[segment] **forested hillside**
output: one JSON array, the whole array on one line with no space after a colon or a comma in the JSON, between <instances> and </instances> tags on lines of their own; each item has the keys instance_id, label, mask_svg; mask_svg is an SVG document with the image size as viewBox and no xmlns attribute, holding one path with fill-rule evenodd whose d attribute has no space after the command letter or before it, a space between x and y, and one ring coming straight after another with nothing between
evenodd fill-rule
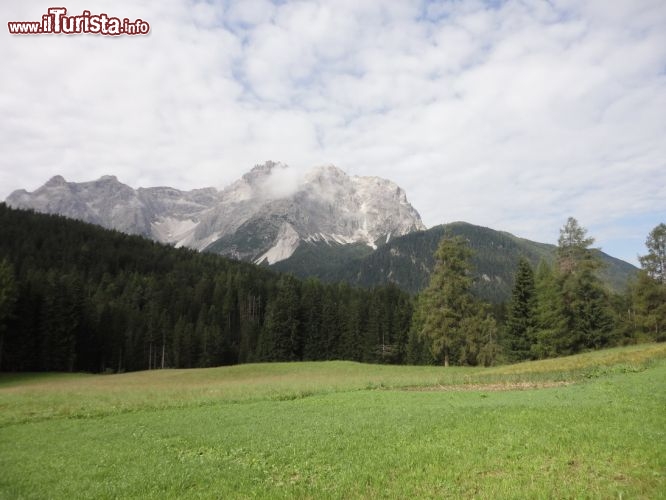
<instances>
[{"instance_id":1,"label":"forested hillside","mask_svg":"<svg viewBox=\"0 0 666 500\"><path fill-rule=\"evenodd\" d=\"M414 232L391 240L374 251L367 247L357 249L355 253L349 252L344 246L328 245L324 243L302 244L291 258L271 266L277 270L293 273L298 276L316 276L325 281L345 281L353 285L368 287L389 283L394 283L413 294L425 289L434 266L434 254L443 235L448 230L451 235L464 237L473 251L472 264L473 282L472 289L476 296L484 300L495 303L505 302L510 298L513 279L520 257L525 257L535 268L541 259L551 265L555 258L556 246L519 238L511 234L463 222L457 222L434 227L426 231ZM598 252L603 265L598 274L610 292L624 293L629 282L636 275L637 269L632 265L603 253Z\"/></svg>"},{"instance_id":2,"label":"forested hillside","mask_svg":"<svg viewBox=\"0 0 666 500\"><path fill-rule=\"evenodd\" d=\"M363 290L344 285L324 285L314 280L302 281L260 267L186 249L179 249L65 218L11 209L0 203L0 288L6 298L0 311L0 370L120 371L168 367L202 367L262 360L298 360L343 359L377 362L403 362L412 312L412 298L394 286Z\"/></svg>"},{"instance_id":3,"label":"forested hillside","mask_svg":"<svg viewBox=\"0 0 666 500\"><path fill-rule=\"evenodd\" d=\"M175 367L204 367L259 361L287 361L342 359L380 363L496 364L504 361L553 357L620 344L664 339L664 262L666 226L657 226L647 241L649 253L640 259L644 267L625 295L610 293L597 274L601 264L599 254L588 247L593 241L572 217L560 234L577 237L561 238L553 266L547 264L548 246L535 244L512 275L516 237L498 232L491 249L477 243L487 229L463 224L453 225L432 260L438 259L428 288L415 299L394 284L366 289L343 284L324 284L313 278L303 280L262 267L188 249L172 247L62 217L12 209L0 203L0 371L120 371ZM490 308L472 292L479 282L492 292L495 283L512 287L504 318L501 307ZM470 270L475 267L490 278L479 280ZM544 257L535 272L530 263ZM435 237L430 230L419 237Z\"/></svg>"}]
</instances>

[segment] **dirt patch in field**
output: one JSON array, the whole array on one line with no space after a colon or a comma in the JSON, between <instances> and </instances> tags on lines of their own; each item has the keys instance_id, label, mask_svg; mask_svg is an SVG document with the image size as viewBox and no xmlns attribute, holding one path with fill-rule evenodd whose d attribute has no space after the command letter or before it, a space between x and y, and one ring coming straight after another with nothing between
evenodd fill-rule
<instances>
[{"instance_id":1,"label":"dirt patch in field","mask_svg":"<svg viewBox=\"0 0 666 500\"><path fill-rule=\"evenodd\" d=\"M499 391L528 390L566 386L574 383L570 381L552 381L550 382L521 382L505 383L483 384L438 385L433 386L413 387L404 387L399 390L423 392L459 392L482 391Z\"/></svg>"}]
</instances>

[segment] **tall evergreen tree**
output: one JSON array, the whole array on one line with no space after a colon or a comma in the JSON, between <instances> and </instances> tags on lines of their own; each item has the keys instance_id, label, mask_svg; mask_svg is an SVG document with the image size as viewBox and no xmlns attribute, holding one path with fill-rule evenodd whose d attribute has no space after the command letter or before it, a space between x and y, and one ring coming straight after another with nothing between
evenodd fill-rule
<instances>
[{"instance_id":1,"label":"tall evergreen tree","mask_svg":"<svg viewBox=\"0 0 666 500\"><path fill-rule=\"evenodd\" d=\"M564 308L565 329L560 333L564 336L558 340L558 354L572 354L586 348L600 348L610 343L613 327L613 322L610 306L610 299L595 272L600 266L600 261L589 247L595 240L586 236L587 231L571 216L560 232L558 247L559 280Z\"/></svg>"},{"instance_id":2,"label":"tall evergreen tree","mask_svg":"<svg viewBox=\"0 0 666 500\"><path fill-rule=\"evenodd\" d=\"M524 258L520 258L515 276L511 301L509 305L506 323L506 331L505 342L508 356L511 360L520 361L530 358L532 345L535 341L537 314L537 308L534 272L529 262Z\"/></svg>"},{"instance_id":3,"label":"tall evergreen tree","mask_svg":"<svg viewBox=\"0 0 666 500\"><path fill-rule=\"evenodd\" d=\"M463 238L444 235L435 254L435 268L431 276L429 285L422 293L419 298L418 306L422 323L419 327L419 335L426 339L433 357L445 366L458 360L453 358L460 347L462 340L462 323L464 318L470 315L472 300L470 289L472 284L470 260L472 253Z\"/></svg>"},{"instance_id":4,"label":"tall evergreen tree","mask_svg":"<svg viewBox=\"0 0 666 500\"><path fill-rule=\"evenodd\" d=\"M445 366L452 363L461 364L477 364L479 354L483 349L486 354L485 362L491 363L488 354L496 355L495 349L485 347L496 342L496 326L494 321L472 297L470 290L472 285L470 260L472 252L466 241L459 237L444 235L435 254L436 265L427 288L419 297L415 319L415 329L418 336L424 340L434 358Z\"/></svg>"},{"instance_id":5,"label":"tall evergreen tree","mask_svg":"<svg viewBox=\"0 0 666 500\"><path fill-rule=\"evenodd\" d=\"M633 312L633 327L639 338L646 338L652 340L662 341L666 339L666 224L661 223L650 232L646 241L646 246L648 251L646 255L639 257L642 267L636 281L631 287L631 305Z\"/></svg>"}]
</instances>

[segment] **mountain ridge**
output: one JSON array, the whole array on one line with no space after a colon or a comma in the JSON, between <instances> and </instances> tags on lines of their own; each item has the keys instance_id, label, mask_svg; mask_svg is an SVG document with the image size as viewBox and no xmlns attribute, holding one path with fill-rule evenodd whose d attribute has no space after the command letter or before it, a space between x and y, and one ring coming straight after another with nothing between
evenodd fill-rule
<instances>
[{"instance_id":1,"label":"mountain ridge","mask_svg":"<svg viewBox=\"0 0 666 500\"><path fill-rule=\"evenodd\" d=\"M460 221L436 226L426 230L414 232L394 239L375 250L356 249L355 253L345 248L330 248L319 252L307 247L301 248L289 258L271 267L277 271L292 273L299 277L314 276L325 282L343 281L356 286L371 287L393 283L411 293L417 293L425 288L434 265L434 253L445 232L466 239L473 251L473 289L476 295L488 301L497 303L505 301L510 297L514 274L520 256L526 257L535 268L542 259L549 264L554 264L556 245L536 242L505 232ZM624 293L627 284L638 270L633 265L597 250L603 266L598 274L611 292ZM319 253L323 254L322 263L316 258Z\"/></svg>"},{"instance_id":2,"label":"mountain ridge","mask_svg":"<svg viewBox=\"0 0 666 500\"><path fill-rule=\"evenodd\" d=\"M115 176L107 175L96 180L80 183L68 182L58 174L32 193L22 190L14 191L7 199L7 204L12 207L62 215L130 234L139 234L163 243L210 251L244 260L273 264L290 256L301 242L321 240L345 243L363 243L375 248L378 242L425 228L418 213L408 201L404 190L391 181L377 177L350 176L333 165L315 167L299 177L286 165L270 161L255 167L221 191L211 187L184 191L169 187L132 188L120 182Z\"/></svg>"},{"instance_id":3,"label":"mountain ridge","mask_svg":"<svg viewBox=\"0 0 666 500\"><path fill-rule=\"evenodd\" d=\"M178 247L183 246L259 264L302 277L316 277L324 281L344 281L350 284L368 287L393 283L414 294L424 288L434 264L433 255L445 230L467 239L475 253L474 287L477 295L492 302L502 302L510 296L514 271L519 257L524 255L535 267L541 259L553 263L555 246L531 241L506 232L462 222L455 222L426 229L418 213L407 200L404 190L391 181L375 177L350 176L333 165L317 167L299 177L282 163L267 162L255 167L222 190L210 187L183 191L167 186L132 189L110 174L85 183L69 183L61 176L55 176L32 193L22 190L15 191L7 198L9 206L63 215L127 233L136 234ZM611 291L622 292L637 269L630 264L600 252L601 260L607 265L598 273Z\"/></svg>"}]
</instances>

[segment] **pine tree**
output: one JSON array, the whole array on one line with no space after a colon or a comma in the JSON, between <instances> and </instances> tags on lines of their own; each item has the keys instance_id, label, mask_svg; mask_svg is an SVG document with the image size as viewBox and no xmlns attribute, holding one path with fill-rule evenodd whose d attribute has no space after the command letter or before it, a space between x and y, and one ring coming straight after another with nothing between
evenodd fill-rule
<instances>
[{"instance_id":1,"label":"pine tree","mask_svg":"<svg viewBox=\"0 0 666 500\"><path fill-rule=\"evenodd\" d=\"M469 261L472 253L463 239L459 237L449 237L444 235L435 254L436 265L428 286L419 297L419 306L422 323L418 334L426 339L434 358L439 360L444 366L448 366L453 361L452 356L461 342L461 323L471 308L471 301L470 290L472 282L470 275L471 271Z\"/></svg>"},{"instance_id":2,"label":"pine tree","mask_svg":"<svg viewBox=\"0 0 666 500\"><path fill-rule=\"evenodd\" d=\"M533 268L525 258L520 258L515 276L513 290L506 323L506 337L505 342L509 358L515 361L525 360L530 357L535 334L537 315L536 292Z\"/></svg>"},{"instance_id":3,"label":"pine tree","mask_svg":"<svg viewBox=\"0 0 666 500\"><path fill-rule=\"evenodd\" d=\"M419 297L414 325L417 335L424 339L433 357L445 366L452 363L463 364L478 364L479 354L484 351L484 362L491 363L498 354L492 345L497 339L495 322L472 297L470 291L472 285L470 260L472 253L466 241L459 237L451 237L444 235L435 254L436 265L428 286Z\"/></svg>"}]
</instances>

